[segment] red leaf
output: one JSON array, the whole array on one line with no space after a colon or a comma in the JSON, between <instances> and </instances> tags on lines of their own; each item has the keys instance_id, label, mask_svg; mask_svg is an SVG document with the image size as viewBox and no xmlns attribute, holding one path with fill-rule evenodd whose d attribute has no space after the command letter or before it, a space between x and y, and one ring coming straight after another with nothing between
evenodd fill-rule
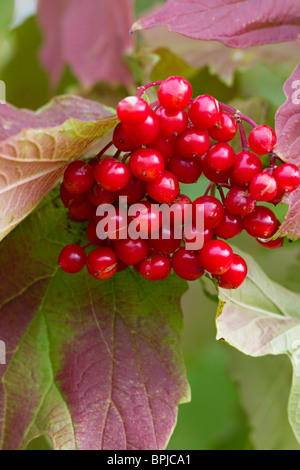
<instances>
[{"instance_id":1,"label":"red leaf","mask_svg":"<svg viewBox=\"0 0 300 470\"><path fill-rule=\"evenodd\" d=\"M101 80L111 83L122 83L128 86L133 82L124 60L124 55L133 43L128 33L133 20L133 0L63 0L40 0L38 13L39 21L45 37L45 41L41 54L42 62L51 75L52 82L56 85L61 77L65 65L69 63L73 72L84 85L93 85Z\"/></svg>"},{"instance_id":2,"label":"red leaf","mask_svg":"<svg viewBox=\"0 0 300 470\"><path fill-rule=\"evenodd\" d=\"M168 0L161 10L137 21L133 26L132 31L150 28L160 25L167 25L170 31L176 32L195 39L220 41L228 46L238 48L293 40L297 40L300 35L300 12L298 0L287 0L283 2L276 0L209 0Z\"/></svg>"}]
</instances>

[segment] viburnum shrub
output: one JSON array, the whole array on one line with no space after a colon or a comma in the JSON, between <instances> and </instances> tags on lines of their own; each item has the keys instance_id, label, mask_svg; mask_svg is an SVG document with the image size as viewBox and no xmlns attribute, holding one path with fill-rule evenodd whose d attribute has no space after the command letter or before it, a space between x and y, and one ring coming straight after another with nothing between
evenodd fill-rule
<instances>
[{"instance_id":1,"label":"viburnum shrub","mask_svg":"<svg viewBox=\"0 0 300 470\"><path fill-rule=\"evenodd\" d=\"M197 280L206 273L224 289L236 289L243 283L247 275L247 263L235 253L225 240L232 239L244 230L266 248L273 249L282 247L284 239L275 237L280 224L271 208L262 204L278 205L284 194L293 192L300 185L300 172L294 164L283 163L273 151L276 144L276 132L267 125L259 125L239 111L218 101L215 97L205 94L194 97L191 85L185 78L172 76L163 81L155 82L139 88L136 95L123 98L117 106L117 115L120 121L115 128L112 141L96 156L89 161L74 161L66 169L60 194L73 222L87 223L87 245L83 247L73 244L64 248L59 257L59 266L68 273L77 273L85 267L94 279L105 280L131 265L142 276L150 281L159 281L168 277L173 269L178 276L187 280ZM181 192L180 183L195 184L202 177L208 179L207 190L193 201ZM167 204L172 210L173 218L169 227L165 227L160 210L160 204ZM149 104L142 96L147 89L158 85L158 100ZM200 248L190 249L188 242L201 235L203 243ZM236 153L231 143L239 131L242 149ZM131 236L130 224L139 228L137 237ZM253 128L247 138L243 122L250 124ZM137 203L141 204L135 215L130 215L130 209ZM113 145L117 149L114 156L104 155ZM105 226L104 236L99 237L98 225ZM264 166L261 157L269 154L269 163ZM199 228L197 215L203 219L203 227ZM124 212L124 197L127 204L128 218ZM108 205L113 205L114 213L109 212ZM175 217L176 212L182 215L179 219Z\"/></svg>"}]
</instances>

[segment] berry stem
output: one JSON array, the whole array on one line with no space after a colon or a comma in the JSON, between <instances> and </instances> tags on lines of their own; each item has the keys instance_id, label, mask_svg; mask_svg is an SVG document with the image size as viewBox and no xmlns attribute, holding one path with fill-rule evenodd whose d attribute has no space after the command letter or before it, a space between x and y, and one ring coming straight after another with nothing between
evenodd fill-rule
<instances>
[{"instance_id":1,"label":"berry stem","mask_svg":"<svg viewBox=\"0 0 300 470\"><path fill-rule=\"evenodd\" d=\"M125 154L122 159L122 163L126 163L127 159L130 157L131 153L132 152L129 152Z\"/></svg>"},{"instance_id":2,"label":"berry stem","mask_svg":"<svg viewBox=\"0 0 300 470\"><path fill-rule=\"evenodd\" d=\"M247 116L243 114L238 110L230 106L220 102L220 105L224 112L225 111L226 111L231 114L236 118L239 118L244 121L248 123L253 127L255 128L259 125Z\"/></svg>"},{"instance_id":3,"label":"berry stem","mask_svg":"<svg viewBox=\"0 0 300 470\"><path fill-rule=\"evenodd\" d=\"M241 140L243 151L248 151L249 149L247 138L243 124L243 122L242 121L238 121L239 128L241 139Z\"/></svg>"},{"instance_id":4,"label":"berry stem","mask_svg":"<svg viewBox=\"0 0 300 470\"><path fill-rule=\"evenodd\" d=\"M155 81L146 85L139 87L137 92L136 95L139 98L144 94L145 90L149 89L150 88L155 86L159 86L162 82L163 81Z\"/></svg>"},{"instance_id":5,"label":"berry stem","mask_svg":"<svg viewBox=\"0 0 300 470\"><path fill-rule=\"evenodd\" d=\"M118 159L121 153L121 150L117 150L113 157L114 159Z\"/></svg>"},{"instance_id":6,"label":"berry stem","mask_svg":"<svg viewBox=\"0 0 300 470\"><path fill-rule=\"evenodd\" d=\"M224 206L225 206L225 197L224 192L222 186L218 185L217 184L217 188L220 194L221 199Z\"/></svg>"},{"instance_id":7,"label":"berry stem","mask_svg":"<svg viewBox=\"0 0 300 470\"><path fill-rule=\"evenodd\" d=\"M204 196L207 196L212 188L214 184L213 182L210 182L204 194Z\"/></svg>"},{"instance_id":8,"label":"berry stem","mask_svg":"<svg viewBox=\"0 0 300 470\"><path fill-rule=\"evenodd\" d=\"M108 149L113 145L113 141L110 141L96 156L91 159L90 163L98 163L98 162Z\"/></svg>"}]
</instances>

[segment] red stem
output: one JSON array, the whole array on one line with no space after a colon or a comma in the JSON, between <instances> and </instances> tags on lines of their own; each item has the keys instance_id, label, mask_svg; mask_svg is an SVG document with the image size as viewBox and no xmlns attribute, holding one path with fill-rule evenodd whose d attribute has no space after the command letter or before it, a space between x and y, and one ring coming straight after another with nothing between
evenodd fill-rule
<instances>
[{"instance_id":1,"label":"red stem","mask_svg":"<svg viewBox=\"0 0 300 470\"><path fill-rule=\"evenodd\" d=\"M139 87L136 95L137 97L141 97L145 91L145 90L155 86L159 86L162 82L163 81L155 81L143 86Z\"/></svg>"},{"instance_id":2,"label":"red stem","mask_svg":"<svg viewBox=\"0 0 300 470\"><path fill-rule=\"evenodd\" d=\"M241 139L241 140L243 151L248 151L249 149L248 142L244 127L242 122L239 122L239 128Z\"/></svg>"}]
</instances>

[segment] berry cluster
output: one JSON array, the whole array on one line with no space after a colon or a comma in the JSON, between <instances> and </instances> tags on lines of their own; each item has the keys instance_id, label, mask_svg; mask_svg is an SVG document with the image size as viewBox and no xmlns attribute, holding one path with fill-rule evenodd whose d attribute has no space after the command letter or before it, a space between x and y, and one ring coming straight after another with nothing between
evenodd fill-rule
<instances>
[{"instance_id":1,"label":"berry cluster","mask_svg":"<svg viewBox=\"0 0 300 470\"><path fill-rule=\"evenodd\" d=\"M243 282L247 274L247 266L244 260L232 250L225 240L232 239L244 230L266 248L274 249L283 246L283 238L272 240L280 225L273 211L260 203L264 202L275 205L280 203L284 194L294 191L300 185L300 172L294 164L283 164L273 151L276 143L276 135L273 129L266 125L258 125L238 111L218 101L210 95L202 95L192 98L192 86L183 77L173 76L161 82L155 82L140 88L136 96L125 97L117 106L117 114L120 121L114 130L113 139L98 155L88 162L82 160L73 162L66 169L60 191L62 202L68 208L70 219L75 222L88 222L87 231L88 244L84 247L75 244L65 247L59 256L59 266L68 273L77 273L86 266L89 274L96 279L105 280L131 265L147 280L162 280L168 277L172 270L183 279L196 280L206 273L217 281L220 287L227 289L238 288ZM186 206L192 208L191 238L197 233L196 217L199 210L204 216L204 228L201 233L205 244L200 250L187 250L187 235L181 223L181 237L175 236L175 226L165 227L153 206L166 203L184 216ZM143 206L136 216L128 219L138 221L140 237L130 237L128 233L128 220L124 219L120 206L120 196L127 197L128 208L140 202ZM116 230L107 233L106 239L100 239L96 228L103 217L97 214L97 208L108 203L116 208L111 218ZM196 183L202 174L208 179L208 187L205 193L192 202L186 195L180 193L180 183L189 184ZM150 104L142 97L145 91L152 86L158 86L158 100ZM230 143L239 131L243 150L237 154ZM265 169L260 156L270 155L270 165ZM253 128L247 138L242 121L249 123ZM112 145L116 150L115 156L104 156ZM93 247L88 254L88 247Z\"/></svg>"}]
</instances>

